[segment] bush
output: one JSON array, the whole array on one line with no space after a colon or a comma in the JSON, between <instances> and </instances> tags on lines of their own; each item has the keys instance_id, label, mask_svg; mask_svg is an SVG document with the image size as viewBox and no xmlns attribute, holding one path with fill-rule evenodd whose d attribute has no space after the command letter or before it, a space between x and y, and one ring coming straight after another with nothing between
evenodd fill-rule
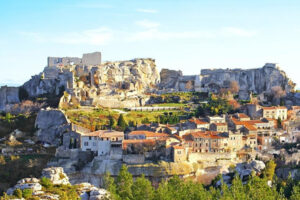
<instances>
[{"instance_id":1,"label":"bush","mask_svg":"<svg viewBox=\"0 0 300 200\"><path fill-rule=\"evenodd\" d=\"M14 189L13 195L17 197L18 198L22 198L22 191L20 189L16 189L15 191Z\"/></svg>"},{"instance_id":2,"label":"bush","mask_svg":"<svg viewBox=\"0 0 300 200\"><path fill-rule=\"evenodd\" d=\"M49 178L43 177L42 177L40 181L40 183L43 187L47 188L51 188L49 187L53 186L53 184Z\"/></svg>"},{"instance_id":3,"label":"bush","mask_svg":"<svg viewBox=\"0 0 300 200\"><path fill-rule=\"evenodd\" d=\"M30 189L24 189L22 192L22 194L23 198L27 199L31 197L32 196L32 192L34 192Z\"/></svg>"}]
</instances>

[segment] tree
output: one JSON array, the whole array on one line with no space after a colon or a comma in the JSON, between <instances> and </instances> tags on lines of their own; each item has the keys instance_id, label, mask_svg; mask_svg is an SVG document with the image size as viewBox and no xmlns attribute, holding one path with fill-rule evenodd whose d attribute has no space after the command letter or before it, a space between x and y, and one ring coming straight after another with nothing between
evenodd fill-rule
<instances>
[{"instance_id":1,"label":"tree","mask_svg":"<svg viewBox=\"0 0 300 200\"><path fill-rule=\"evenodd\" d=\"M282 121L280 117L277 119L277 126L278 128L282 128Z\"/></svg>"},{"instance_id":2,"label":"tree","mask_svg":"<svg viewBox=\"0 0 300 200\"><path fill-rule=\"evenodd\" d=\"M150 200L154 199L154 191L150 181L149 180L145 178L144 173L141 177L137 178L132 187L133 199L136 200Z\"/></svg>"},{"instance_id":3,"label":"tree","mask_svg":"<svg viewBox=\"0 0 300 200\"><path fill-rule=\"evenodd\" d=\"M110 129L114 129L116 124L116 122L114 118L112 117L114 116L109 115L109 127Z\"/></svg>"},{"instance_id":4,"label":"tree","mask_svg":"<svg viewBox=\"0 0 300 200\"><path fill-rule=\"evenodd\" d=\"M131 199L133 198L132 191L133 180L132 176L128 171L128 167L127 169L126 165L122 165L121 169L120 170L119 174L117 178L117 192L121 199L124 200Z\"/></svg>"},{"instance_id":5,"label":"tree","mask_svg":"<svg viewBox=\"0 0 300 200\"><path fill-rule=\"evenodd\" d=\"M276 162L275 164L274 160L270 160L266 165L266 167L264 171L264 177L268 178L266 179L269 180L273 180L274 174L275 174Z\"/></svg>"},{"instance_id":6,"label":"tree","mask_svg":"<svg viewBox=\"0 0 300 200\"><path fill-rule=\"evenodd\" d=\"M293 187L293 189L292 194L290 198L292 200L299 200L300 198L300 184L296 185Z\"/></svg>"},{"instance_id":7,"label":"tree","mask_svg":"<svg viewBox=\"0 0 300 200\"><path fill-rule=\"evenodd\" d=\"M243 184L238 174L235 174L235 176L232 182L232 184L230 188L230 192L232 197L232 199L239 200L247 199L246 196L246 192L244 190Z\"/></svg>"},{"instance_id":8,"label":"tree","mask_svg":"<svg viewBox=\"0 0 300 200\"><path fill-rule=\"evenodd\" d=\"M155 198L153 199L158 200L172 200L176 198L172 198L172 193L171 195L168 189L168 184L164 179L159 185L159 186L156 191L155 194Z\"/></svg>"},{"instance_id":9,"label":"tree","mask_svg":"<svg viewBox=\"0 0 300 200\"><path fill-rule=\"evenodd\" d=\"M121 129L122 130L124 131L128 125L127 124L124 118L123 114L120 114L119 118L118 119L118 123L117 124Z\"/></svg>"},{"instance_id":10,"label":"tree","mask_svg":"<svg viewBox=\"0 0 300 200\"><path fill-rule=\"evenodd\" d=\"M0 165L5 165L6 164L5 157L2 155L0 155Z\"/></svg>"},{"instance_id":11,"label":"tree","mask_svg":"<svg viewBox=\"0 0 300 200\"><path fill-rule=\"evenodd\" d=\"M106 172L104 178L104 188L108 191L109 191L111 199L115 200L120 198L117 194L116 190L116 186L114 180L111 176L109 172Z\"/></svg>"},{"instance_id":12,"label":"tree","mask_svg":"<svg viewBox=\"0 0 300 200\"><path fill-rule=\"evenodd\" d=\"M240 88L238 82L236 81L232 81L231 80L230 85L229 91L234 94L238 93Z\"/></svg>"}]
</instances>

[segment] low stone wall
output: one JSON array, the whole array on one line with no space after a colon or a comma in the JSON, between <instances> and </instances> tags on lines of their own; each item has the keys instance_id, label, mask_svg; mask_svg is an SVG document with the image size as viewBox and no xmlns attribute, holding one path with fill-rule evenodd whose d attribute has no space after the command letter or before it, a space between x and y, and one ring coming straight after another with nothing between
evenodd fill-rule
<instances>
[{"instance_id":1,"label":"low stone wall","mask_svg":"<svg viewBox=\"0 0 300 200\"><path fill-rule=\"evenodd\" d=\"M145 156L143 155L135 154L132 154L128 155L123 155L123 162L125 162L127 164L143 164L145 161Z\"/></svg>"},{"instance_id":2,"label":"low stone wall","mask_svg":"<svg viewBox=\"0 0 300 200\"><path fill-rule=\"evenodd\" d=\"M217 162L219 160L234 160L236 158L236 154L232 153L190 153L188 157L188 161L191 162L199 162L197 161L206 162Z\"/></svg>"}]
</instances>

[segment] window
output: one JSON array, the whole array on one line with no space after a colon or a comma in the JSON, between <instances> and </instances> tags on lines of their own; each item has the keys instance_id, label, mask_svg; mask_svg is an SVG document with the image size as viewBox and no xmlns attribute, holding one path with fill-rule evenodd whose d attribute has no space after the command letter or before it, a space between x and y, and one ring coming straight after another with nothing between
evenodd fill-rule
<instances>
[{"instance_id":1,"label":"window","mask_svg":"<svg viewBox=\"0 0 300 200\"><path fill-rule=\"evenodd\" d=\"M177 151L177 154L181 154L181 151Z\"/></svg>"},{"instance_id":2,"label":"window","mask_svg":"<svg viewBox=\"0 0 300 200\"><path fill-rule=\"evenodd\" d=\"M88 146L88 142L84 142L84 146Z\"/></svg>"},{"instance_id":3,"label":"window","mask_svg":"<svg viewBox=\"0 0 300 200\"><path fill-rule=\"evenodd\" d=\"M89 140L93 139L91 138L93 137L89 136Z\"/></svg>"},{"instance_id":4,"label":"window","mask_svg":"<svg viewBox=\"0 0 300 200\"><path fill-rule=\"evenodd\" d=\"M96 142L93 142L93 146L96 146Z\"/></svg>"}]
</instances>

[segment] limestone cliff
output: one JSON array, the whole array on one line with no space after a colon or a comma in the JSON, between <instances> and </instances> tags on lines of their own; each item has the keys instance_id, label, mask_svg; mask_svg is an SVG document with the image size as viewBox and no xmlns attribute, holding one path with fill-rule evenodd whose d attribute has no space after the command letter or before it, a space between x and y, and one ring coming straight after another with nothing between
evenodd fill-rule
<instances>
[{"instance_id":1,"label":"limestone cliff","mask_svg":"<svg viewBox=\"0 0 300 200\"><path fill-rule=\"evenodd\" d=\"M202 69L200 76L196 75L190 76L181 75L183 74L179 71L163 69L161 72L161 80L160 89L166 89L180 91L186 91L191 90L195 91L212 92L219 92L221 88L226 88L231 81L236 81L239 85L240 91L240 95L247 96L243 94L252 92L258 94L266 92L271 92L273 86L279 86L288 93L293 91L295 87L295 83L294 83L289 79L284 71L279 68L277 64L273 64L267 63L262 68L250 69Z\"/></svg>"},{"instance_id":2,"label":"limestone cliff","mask_svg":"<svg viewBox=\"0 0 300 200\"><path fill-rule=\"evenodd\" d=\"M10 87L4 86L0 88L0 111L5 111L9 105L17 103L19 103L19 88L17 87Z\"/></svg>"},{"instance_id":3,"label":"limestone cliff","mask_svg":"<svg viewBox=\"0 0 300 200\"><path fill-rule=\"evenodd\" d=\"M141 106L147 99L146 93L154 91L160 80L160 76L156 67L155 60L151 59L135 59L130 61L108 62L98 65L89 66L83 65L56 66L46 67L44 71L39 75L33 76L32 79L25 83L22 87L26 90L30 97L38 97L44 95L60 95L64 89L66 92L60 103L87 105L98 105L108 107L122 107Z\"/></svg>"},{"instance_id":4,"label":"limestone cliff","mask_svg":"<svg viewBox=\"0 0 300 200\"><path fill-rule=\"evenodd\" d=\"M239 85L241 91L250 91L257 94L260 94L264 92L271 92L273 86L281 86L283 90L289 93L294 90L295 84L287 77L286 73L277 66L277 64L273 64L267 63L262 68L252 69L205 69L201 70L201 89L209 91L218 91L218 89L224 86L229 81L237 81Z\"/></svg>"}]
</instances>

